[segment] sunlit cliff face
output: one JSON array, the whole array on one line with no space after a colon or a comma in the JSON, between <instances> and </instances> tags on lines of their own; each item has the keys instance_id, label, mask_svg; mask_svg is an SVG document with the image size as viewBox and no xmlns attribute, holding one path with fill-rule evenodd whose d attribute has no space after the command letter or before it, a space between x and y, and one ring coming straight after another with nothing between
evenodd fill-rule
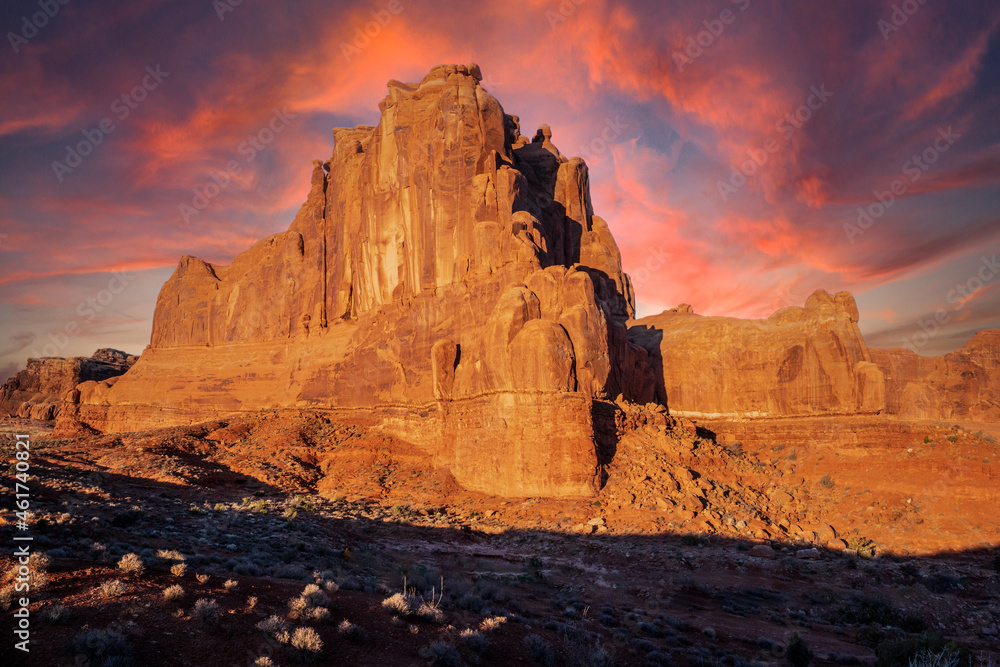
<instances>
[{"instance_id":1,"label":"sunlit cliff face","mask_svg":"<svg viewBox=\"0 0 1000 667\"><path fill-rule=\"evenodd\" d=\"M416 80L437 62L479 62L488 88L528 132L547 122L562 153L583 156L590 166L595 210L608 220L635 283L640 315L688 302L700 313L756 317L803 301L817 287L855 292L870 345L909 346L927 355L957 348L977 329L1000 325L999 136L1000 8L987 2L948 6L939 3L851 1L822 6L746 0L708 3L579 1L427 4L402 0L284 5L220 2L57 3L58 11L29 3L8 3L0 12L6 39L0 80L0 369L5 377L28 356L85 354L106 345L139 352L148 341L156 292L185 252L222 264L259 238L286 229L308 190L311 160L330 156L332 127L373 122L388 79Z\"/></svg>"}]
</instances>

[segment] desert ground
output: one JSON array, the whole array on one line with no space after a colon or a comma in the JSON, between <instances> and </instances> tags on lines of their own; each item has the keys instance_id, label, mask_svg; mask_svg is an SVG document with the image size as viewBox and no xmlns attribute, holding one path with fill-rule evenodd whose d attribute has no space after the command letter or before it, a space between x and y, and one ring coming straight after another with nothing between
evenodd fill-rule
<instances>
[{"instance_id":1,"label":"desert ground","mask_svg":"<svg viewBox=\"0 0 1000 667\"><path fill-rule=\"evenodd\" d=\"M359 420L332 412L276 412L140 433L57 438L48 422L9 419L3 423L4 449L11 449L15 433L30 434L33 551L31 612L32 648L30 663L4 643L4 664L89 665L205 665L285 665L312 662L349 665L593 665L906 664L919 653L949 651L974 664L994 664L1000 627L1000 532L995 464L1000 448L992 433L946 424L853 424L825 430L819 419L808 442L794 439L802 424L676 423L639 429L620 443L599 495L591 500L509 499L468 492L413 448ZM9 609L16 562L5 552L2 604ZM15 525L0 528L9 544ZM859 442L844 444L844 429Z\"/></svg>"}]
</instances>

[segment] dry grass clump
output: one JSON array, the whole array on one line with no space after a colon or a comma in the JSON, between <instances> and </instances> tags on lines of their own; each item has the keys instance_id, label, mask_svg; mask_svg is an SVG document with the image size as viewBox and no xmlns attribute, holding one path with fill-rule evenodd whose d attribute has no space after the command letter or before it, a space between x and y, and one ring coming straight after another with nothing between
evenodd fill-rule
<instances>
[{"instance_id":1,"label":"dry grass clump","mask_svg":"<svg viewBox=\"0 0 1000 667\"><path fill-rule=\"evenodd\" d=\"M171 566L170 570L172 574L177 577L182 577L186 574L187 566L185 563L181 562L182 563L177 563Z\"/></svg>"},{"instance_id":2,"label":"dry grass clump","mask_svg":"<svg viewBox=\"0 0 1000 667\"><path fill-rule=\"evenodd\" d=\"M432 597L432 601L427 601L414 594L396 593L382 601L382 606L386 609L395 617L406 619L418 619L434 623L443 623L444 615L440 607L440 601Z\"/></svg>"},{"instance_id":3,"label":"dry grass clump","mask_svg":"<svg viewBox=\"0 0 1000 667\"><path fill-rule=\"evenodd\" d=\"M142 560L136 553L128 553L121 558L118 563L118 568L127 575L138 576L142 574L145 568Z\"/></svg>"},{"instance_id":4,"label":"dry grass clump","mask_svg":"<svg viewBox=\"0 0 1000 667\"><path fill-rule=\"evenodd\" d=\"M322 621L329 617L329 607L332 602L322 589L317 584L308 584L300 595L289 601L289 617L293 619L302 619L314 621Z\"/></svg>"},{"instance_id":5,"label":"dry grass clump","mask_svg":"<svg viewBox=\"0 0 1000 667\"><path fill-rule=\"evenodd\" d=\"M387 609L392 615L405 618L413 614L413 601L411 601L411 597L403 593L396 593L382 601L383 608Z\"/></svg>"},{"instance_id":6,"label":"dry grass clump","mask_svg":"<svg viewBox=\"0 0 1000 667\"><path fill-rule=\"evenodd\" d=\"M209 581L210 577L210 575L206 574L196 574L196 577L197 581L201 584L205 584Z\"/></svg>"},{"instance_id":7,"label":"dry grass clump","mask_svg":"<svg viewBox=\"0 0 1000 667\"><path fill-rule=\"evenodd\" d=\"M177 550L168 550L162 549L158 550L156 556L161 559L167 560L178 561L185 561L185 556Z\"/></svg>"},{"instance_id":8,"label":"dry grass clump","mask_svg":"<svg viewBox=\"0 0 1000 667\"><path fill-rule=\"evenodd\" d=\"M49 580L47 570L51 562L50 557L40 552L34 552L29 555L27 566L28 570L28 585L30 591L39 591L47 585ZM5 611L11 606L16 595L13 585L8 589L4 589L0 594L0 606ZM11 576L17 576L22 565L15 562L11 571Z\"/></svg>"},{"instance_id":9,"label":"dry grass clump","mask_svg":"<svg viewBox=\"0 0 1000 667\"><path fill-rule=\"evenodd\" d=\"M492 617L488 617L483 619L479 627L484 632L490 632L497 629L507 621L506 617L500 616L496 616Z\"/></svg>"},{"instance_id":10,"label":"dry grass clump","mask_svg":"<svg viewBox=\"0 0 1000 667\"><path fill-rule=\"evenodd\" d=\"M104 582L99 587L99 593L102 597L107 599L120 597L127 592L127 586L120 580L117 579Z\"/></svg>"},{"instance_id":11,"label":"dry grass clump","mask_svg":"<svg viewBox=\"0 0 1000 667\"><path fill-rule=\"evenodd\" d=\"M287 633L287 624L282 618L276 615L272 615L256 624L256 628L265 634L276 639L280 633Z\"/></svg>"},{"instance_id":12,"label":"dry grass clump","mask_svg":"<svg viewBox=\"0 0 1000 667\"><path fill-rule=\"evenodd\" d=\"M173 601L181 598L184 594L184 590L182 586L178 585L171 585L163 590L163 596L166 601Z\"/></svg>"},{"instance_id":13,"label":"dry grass clump","mask_svg":"<svg viewBox=\"0 0 1000 667\"><path fill-rule=\"evenodd\" d=\"M238 587L238 581L229 579L224 582L223 586L227 592L231 592Z\"/></svg>"},{"instance_id":14,"label":"dry grass clump","mask_svg":"<svg viewBox=\"0 0 1000 667\"><path fill-rule=\"evenodd\" d=\"M57 624L66 620L70 615L70 610L66 607L58 604L54 604L46 607L41 611L40 616L43 621L52 624Z\"/></svg>"},{"instance_id":15,"label":"dry grass clump","mask_svg":"<svg viewBox=\"0 0 1000 667\"><path fill-rule=\"evenodd\" d=\"M15 591L13 586L7 586L0 590L0 611L8 611L13 604L13 601L15 597Z\"/></svg>"},{"instance_id":16,"label":"dry grass clump","mask_svg":"<svg viewBox=\"0 0 1000 667\"><path fill-rule=\"evenodd\" d=\"M317 631L310 627L301 627L296 629L291 639L291 646L299 652L300 657L309 660L318 658L323 646L323 642Z\"/></svg>"}]
</instances>

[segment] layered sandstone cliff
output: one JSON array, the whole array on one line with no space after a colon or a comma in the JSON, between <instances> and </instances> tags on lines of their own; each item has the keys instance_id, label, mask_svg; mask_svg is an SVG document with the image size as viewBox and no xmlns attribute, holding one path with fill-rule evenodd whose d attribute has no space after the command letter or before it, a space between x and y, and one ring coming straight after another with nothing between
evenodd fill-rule
<instances>
[{"instance_id":1,"label":"layered sandstone cliff","mask_svg":"<svg viewBox=\"0 0 1000 667\"><path fill-rule=\"evenodd\" d=\"M852 296L844 291L833 296L821 289L808 298L804 307L784 308L761 320L699 316L687 305L630 323L629 339L646 349L657 380L655 395L674 414L709 420L869 414L878 414L902 419L1000 421L1000 330L982 330L960 350L936 357L924 357L904 349L868 349L858 327L858 309Z\"/></svg>"},{"instance_id":2,"label":"layered sandstone cliff","mask_svg":"<svg viewBox=\"0 0 1000 667\"><path fill-rule=\"evenodd\" d=\"M873 359L883 371L886 379L887 410L906 419L969 420L988 422L1000 422L1000 328L979 331L962 349L936 357L923 357L907 349L871 350Z\"/></svg>"},{"instance_id":3,"label":"layered sandstone cliff","mask_svg":"<svg viewBox=\"0 0 1000 667\"><path fill-rule=\"evenodd\" d=\"M330 160L315 163L309 197L288 230L259 242L223 267L185 255L158 297L151 344L131 373L113 385L98 382L83 384L78 402L67 409L63 429L131 430L271 407L314 407L373 411L391 428L429 450L467 487L511 494L592 494L597 464L591 400L621 394L643 401L652 397L653 381L644 349L629 343L625 323L633 313L633 294L608 225L592 211L586 163L560 155L544 125L531 141L482 85L478 66L437 66L418 84L390 81L378 125L334 130L335 148Z\"/></svg>"},{"instance_id":4,"label":"layered sandstone cliff","mask_svg":"<svg viewBox=\"0 0 1000 667\"><path fill-rule=\"evenodd\" d=\"M26 368L7 380L0 390L0 416L14 416L33 419L50 420L57 416L62 406L62 398L64 394L73 390L80 383L90 381L101 381L122 375L134 364L137 358L115 349L99 349L90 357L48 357L28 359Z\"/></svg>"},{"instance_id":5,"label":"layered sandstone cliff","mask_svg":"<svg viewBox=\"0 0 1000 667\"><path fill-rule=\"evenodd\" d=\"M833 296L820 289L808 298L804 307L783 308L764 320L746 320L724 317L704 317L693 313L690 306L634 321L629 332L631 340L647 349L658 378L657 399L667 405L673 414L710 418L878 413L886 408L884 375L874 362L858 328L858 309L852 296L844 291Z\"/></svg>"}]
</instances>

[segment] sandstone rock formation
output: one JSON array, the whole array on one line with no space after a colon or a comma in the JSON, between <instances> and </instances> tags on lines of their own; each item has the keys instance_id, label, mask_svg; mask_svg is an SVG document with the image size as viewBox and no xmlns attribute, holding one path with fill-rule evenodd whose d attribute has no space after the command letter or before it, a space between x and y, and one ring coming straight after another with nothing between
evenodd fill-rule
<instances>
[{"instance_id":1,"label":"sandstone rock formation","mask_svg":"<svg viewBox=\"0 0 1000 667\"><path fill-rule=\"evenodd\" d=\"M102 381L122 375L134 364L137 358L115 349L99 349L90 357L48 357L28 359L26 369L9 378L0 389L0 415L43 420L52 420L58 415L62 405L61 400L65 393L74 391L78 383L90 381Z\"/></svg>"},{"instance_id":2,"label":"sandstone rock formation","mask_svg":"<svg viewBox=\"0 0 1000 667\"><path fill-rule=\"evenodd\" d=\"M884 375L874 362L858 328L858 309L852 296L844 291L833 296L820 289L807 299L805 306L780 309L765 320L743 320L734 318L698 316L687 305L633 322L629 331L630 339L646 349L661 381L655 395L674 414L706 418L876 413L886 408Z\"/></svg>"},{"instance_id":3,"label":"sandstone rock formation","mask_svg":"<svg viewBox=\"0 0 1000 667\"><path fill-rule=\"evenodd\" d=\"M962 350L936 357L924 357L903 349L880 350L868 348L858 329L858 310L852 296L844 291L833 296L820 289L808 298L804 307L781 308L764 321L698 316L688 304L630 323L629 339L646 349L657 377L656 399L669 407L672 414L704 419L879 414L906 419L1000 421L1000 330L980 331Z\"/></svg>"},{"instance_id":4,"label":"sandstone rock formation","mask_svg":"<svg viewBox=\"0 0 1000 667\"><path fill-rule=\"evenodd\" d=\"M562 155L545 124L530 139L485 88L477 65L436 66L420 83L389 82L378 125L334 130L335 147L328 161L315 161L308 197L287 231L262 240L222 267L185 255L158 296L150 345L130 372L117 379L92 378L66 393L58 430L126 431L191 423L268 409L310 409L371 418L378 428L413 444L467 489L508 496L587 496L597 492L627 431L623 406L659 403L676 415L702 419L815 417L857 414L932 418L997 419L998 333L983 333L961 351L933 360L898 351L869 350L858 329L858 309L851 294L816 291L803 307L783 308L763 321L699 316L687 305L634 322L634 295L609 226L593 210L585 161Z\"/></svg>"},{"instance_id":5,"label":"sandstone rock formation","mask_svg":"<svg viewBox=\"0 0 1000 667\"><path fill-rule=\"evenodd\" d=\"M883 370L886 382L887 411L908 419L960 420L967 419L986 422L1000 422L1000 328L979 331L962 349L936 357L923 357L907 349L871 350L874 362Z\"/></svg>"},{"instance_id":6,"label":"sandstone rock formation","mask_svg":"<svg viewBox=\"0 0 1000 667\"><path fill-rule=\"evenodd\" d=\"M482 86L478 66L437 66L417 85L390 81L378 125L334 130L335 148L329 161L314 164L310 195L287 231L263 240L222 267L185 255L157 299L151 344L131 373L114 384L95 382L80 386L80 398L66 409L61 429L133 430L273 407L307 407L366 410L378 414L387 428L428 449L466 487L513 495L577 495L593 493L598 464L591 412L593 399L621 395L643 401L652 399L653 380L644 349L629 342L625 323L634 313L632 288L607 224L592 211L586 163L560 154L546 125L529 143L518 124Z\"/></svg>"}]
</instances>

